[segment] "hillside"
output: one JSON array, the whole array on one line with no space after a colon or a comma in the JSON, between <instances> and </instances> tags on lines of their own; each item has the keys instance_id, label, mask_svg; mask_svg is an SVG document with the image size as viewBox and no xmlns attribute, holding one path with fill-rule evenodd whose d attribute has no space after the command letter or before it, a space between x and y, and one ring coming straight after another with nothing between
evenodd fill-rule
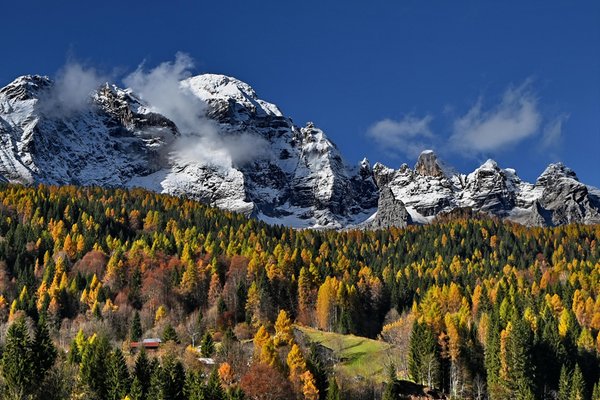
<instances>
[{"instance_id":1,"label":"hillside","mask_svg":"<svg viewBox=\"0 0 600 400\"><path fill-rule=\"evenodd\" d=\"M348 385L331 373L318 352L294 340L290 332L293 321L306 326L305 333L341 356L333 370L383 381L390 347L400 351L394 363L402 377L461 398L474 398L483 392L495 399L520 396L549 397L559 389L559 381L590 395L599 378L600 312L600 226L574 224L551 228L533 228L486 217L468 218L468 213L445 217L433 224L372 231L329 231L299 230L271 225L184 198L147 191L89 187L0 185L0 317L7 330L2 361L3 390L22 390L36 397L43 393L78 393L85 398L110 399L109 388L118 388L119 399L145 388L145 394L187 388L198 394L219 387L233 397L240 390L255 399L253 390L261 384L266 391L284 388L273 399L299 395L314 399L325 394L328 385L339 384L343 398L366 398L396 385L372 386L367 381ZM145 361L130 351L130 342L155 337L163 338L160 350ZM32 368L41 384L34 388L10 377L11 364L21 360ZM193 344L216 364L202 364L187 346ZM39 365L42 356L52 346L58 349L58 357ZM122 385L113 386L115 376L126 376ZM176 398L194 399L188 392ZM136 360L150 367L133 367ZM211 365L218 369L209 380ZM73 387L59 382L75 382Z\"/></svg>"},{"instance_id":2,"label":"hillside","mask_svg":"<svg viewBox=\"0 0 600 400\"><path fill-rule=\"evenodd\" d=\"M387 367L400 357L399 350L389 343L370 339L353 335L345 335L332 332L325 332L307 327L298 326L297 329L302 332L306 340L323 346L332 351L332 359L336 361L335 370L336 374L343 374L346 378L365 379L371 380L377 383L384 383L388 380Z\"/></svg>"}]
</instances>

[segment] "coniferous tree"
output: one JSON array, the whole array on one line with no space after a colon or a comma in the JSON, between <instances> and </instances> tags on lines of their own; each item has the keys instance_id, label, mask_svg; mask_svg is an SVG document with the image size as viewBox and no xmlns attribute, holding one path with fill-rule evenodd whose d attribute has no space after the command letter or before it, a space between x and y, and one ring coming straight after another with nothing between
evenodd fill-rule
<instances>
[{"instance_id":1,"label":"coniferous tree","mask_svg":"<svg viewBox=\"0 0 600 400\"><path fill-rule=\"evenodd\" d=\"M230 400L245 400L246 398L244 391L238 386L230 387L227 391L227 399Z\"/></svg>"},{"instance_id":2,"label":"coniferous tree","mask_svg":"<svg viewBox=\"0 0 600 400\"><path fill-rule=\"evenodd\" d=\"M163 332L163 341L165 342L172 341L179 344L179 340L176 332L172 325L169 322L165 328Z\"/></svg>"},{"instance_id":3,"label":"coniferous tree","mask_svg":"<svg viewBox=\"0 0 600 400\"><path fill-rule=\"evenodd\" d=\"M51 339L47 326L43 317L40 317L37 324L32 348L35 367L35 378L37 382L43 382L46 374L55 363L57 356L57 351Z\"/></svg>"},{"instance_id":4,"label":"coniferous tree","mask_svg":"<svg viewBox=\"0 0 600 400\"><path fill-rule=\"evenodd\" d=\"M136 375L133 379L128 395L130 400L141 400L145 399L143 391L142 386Z\"/></svg>"},{"instance_id":5,"label":"coniferous tree","mask_svg":"<svg viewBox=\"0 0 600 400\"><path fill-rule=\"evenodd\" d=\"M160 376L163 381L159 384L161 397L162 400L185 400L184 385L185 387L185 371L183 365L171 355L169 355L163 359L163 364L160 370Z\"/></svg>"},{"instance_id":6,"label":"coniferous tree","mask_svg":"<svg viewBox=\"0 0 600 400\"><path fill-rule=\"evenodd\" d=\"M497 317L494 312L492 313L486 339L485 356L485 366L487 377L487 384L489 396L493 400L502 399L504 395L501 390L500 385L500 370L501 366L500 353L500 342L499 325Z\"/></svg>"},{"instance_id":7,"label":"coniferous tree","mask_svg":"<svg viewBox=\"0 0 600 400\"><path fill-rule=\"evenodd\" d=\"M334 376L330 376L328 380L329 382L326 393L326 400L339 400L341 399L340 394L340 390L336 380Z\"/></svg>"},{"instance_id":8,"label":"coniferous tree","mask_svg":"<svg viewBox=\"0 0 600 400\"><path fill-rule=\"evenodd\" d=\"M153 366L148 357L146 351L142 348L136 360L134 370L134 376L138 381L141 389L142 397L140 398L145 399L149 391L151 383L151 379L153 375Z\"/></svg>"},{"instance_id":9,"label":"coniferous tree","mask_svg":"<svg viewBox=\"0 0 600 400\"><path fill-rule=\"evenodd\" d=\"M70 346L68 354L68 361L73 364L79 364L81 361L81 355L79 350L79 346L77 344L75 340L72 340Z\"/></svg>"},{"instance_id":10,"label":"coniferous tree","mask_svg":"<svg viewBox=\"0 0 600 400\"><path fill-rule=\"evenodd\" d=\"M229 353L235 348L235 345L239 342L232 329L228 328L225 332L221 341L221 345L219 350L219 354L226 358L227 358Z\"/></svg>"},{"instance_id":11,"label":"coniferous tree","mask_svg":"<svg viewBox=\"0 0 600 400\"><path fill-rule=\"evenodd\" d=\"M382 400L394 400L398 398L399 392L397 383L398 383L396 375L396 370L393 364L389 366L388 375L388 380L386 383L384 391L382 396Z\"/></svg>"},{"instance_id":12,"label":"coniferous tree","mask_svg":"<svg viewBox=\"0 0 600 400\"><path fill-rule=\"evenodd\" d=\"M440 382L439 376L440 372L440 367L439 352L436 340L431 328L424 323L414 322L410 340L408 362L409 373L411 377L415 382L437 388Z\"/></svg>"},{"instance_id":13,"label":"coniferous tree","mask_svg":"<svg viewBox=\"0 0 600 400\"><path fill-rule=\"evenodd\" d=\"M314 378L316 386L320 393L325 394L330 383L329 380L334 378L331 373L331 368L325 362L320 355L318 345L312 341L308 348L306 363L307 369L310 371Z\"/></svg>"},{"instance_id":14,"label":"coniferous tree","mask_svg":"<svg viewBox=\"0 0 600 400\"><path fill-rule=\"evenodd\" d=\"M201 341L201 355L204 357L211 357L214 353L215 348L214 343L212 336L209 332L206 332Z\"/></svg>"},{"instance_id":15,"label":"coniferous tree","mask_svg":"<svg viewBox=\"0 0 600 400\"><path fill-rule=\"evenodd\" d=\"M26 397L32 390L36 377L36 362L30 338L24 318L22 317L12 323L8 329L7 333L6 342L2 357L2 373L8 389L11 394L19 398Z\"/></svg>"},{"instance_id":16,"label":"coniferous tree","mask_svg":"<svg viewBox=\"0 0 600 400\"><path fill-rule=\"evenodd\" d=\"M129 392L130 386L130 377L125 360L124 356L121 350L117 348L110 355L107 378L108 392L108 400L121 400Z\"/></svg>"},{"instance_id":17,"label":"coniferous tree","mask_svg":"<svg viewBox=\"0 0 600 400\"><path fill-rule=\"evenodd\" d=\"M197 371L191 371L186 375L185 384L184 390L188 400L205 400L205 388L203 374Z\"/></svg>"},{"instance_id":18,"label":"coniferous tree","mask_svg":"<svg viewBox=\"0 0 600 400\"><path fill-rule=\"evenodd\" d=\"M422 327L417 320L415 321L412 328L409 348L408 361L408 369L410 378L414 381L418 383L422 382L422 364L420 356L420 344Z\"/></svg>"},{"instance_id":19,"label":"coniferous tree","mask_svg":"<svg viewBox=\"0 0 600 400\"><path fill-rule=\"evenodd\" d=\"M570 391L569 400L582 400L586 399L585 392L585 382L580 368L578 364L576 364L575 368L572 375L571 382L571 386Z\"/></svg>"},{"instance_id":20,"label":"coniferous tree","mask_svg":"<svg viewBox=\"0 0 600 400\"><path fill-rule=\"evenodd\" d=\"M278 346L289 343L293 340L292 323L285 310L281 310L278 315L277 319L275 323L275 338L274 336L275 345Z\"/></svg>"},{"instance_id":21,"label":"coniferous tree","mask_svg":"<svg viewBox=\"0 0 600 400\"><path fill-rule=\"evenodd\" d=\"M163 392L164 378L163 369L161 365L157 364L153 369L152 367L152 373L150 378L148 390L146 398L148 400L163 400L164 397Z\"/></svg>"},{"instance_id":22,"label":"coniferous tree","mask_svg":"<svg viewBox=\"0 0 600 400\"><path fill-rule=\"evenodd\" d=\"M130 340L137 342L137 341L141 340L143 333L140 316L138 311L136 310L134 314L134 316L132 320L130 332Z\"/></svg>"},{"instance_id":23,"label":"coniferous tree","mask_svg":"<svg viewBox=\"0 0 600 400\"><path fill-rule=\"evenodd\" d=\"M506 360L508 367L508 380L507 385L510 390L517 395L516 398L528 398L532 396L534 391L533 388L534 367L531 360L532 346L531 332L526 324L518 317L513 319L512 324L512 329L508 335L508 339Z\"/></svg>"},{"instance_id":24,"label":"coniferous tree","mask_svg":"<svg viewBox=\"0 0 600 400\"><path fill-rule=\"evenodd\" d=\"M592 400L600 400L600 381L599 381L594 384L592 395Z\"/></svg>"},{"instance_id":25,"label":"coniferous tree","mask_svg":"<svg viewBox=\"0 0 600 400\"><path fill-rule=\"evenodd\" d=\"M550 312L546 311L539 320L538 333L536 336L534 348L534 363L536 366L536 382L538 389L538 397L547 397L548 392L552 389L555 389L560 377L561 367L566 360L566 351L558 333L558 330L554 318ZM541 335L538 334L541 330Z\"/></svg>"},{"instance_id":26,"label":"coniferous tree","mask_svg":"<svg viewBox=\"0 0 600 400\"><path fill-rule=\"evenodd\" d=\"M569 400L570 395L571 383L569 373L566 366L563 364L560 372L560 376L558 385L557 400Z\"/></svg>"},{"instance_id":27,"label":"coniferous tree","mask_svg":"<svg viewBox=\"0 0 600 400\"><path fill-rule=\"evenodd\" d=\"M80 382L87 387L101 399L106 399L108 392L108 363L110 355L110 346L108 340L104 335L99 337L93 337L86 343L82 352L79 374Z\"/></svg>"},{"instance_id":28,"label":"coniferous tree","mask_svg":"<svg viewBox=\"0 0 600 400\"><path fill-rule=\"evenodd\" d=\"M221 385L218 373L216 368L212 370L212 371L207 382L204 390L204 394L205 398L209 399L220 400L226 400L226 394Z\"/></svg>"}]
</instances>

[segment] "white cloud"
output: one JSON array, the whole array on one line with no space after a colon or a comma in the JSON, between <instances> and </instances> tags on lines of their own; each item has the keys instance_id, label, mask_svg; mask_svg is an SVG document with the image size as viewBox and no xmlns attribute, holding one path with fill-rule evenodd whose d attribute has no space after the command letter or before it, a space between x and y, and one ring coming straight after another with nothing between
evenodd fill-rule
<instances>
[{"instance_id":1,"label":"white cloud","mask_svg":"<svg viewBox=\"0 0 600 400\"><path fill-rule=\"evenodd\" d=\"M542 117L538 109L537 99L531 89L530 81L528 80L517 88L509 87L505 92L499 104L488 110L484 110L481 99L463 116L454 121L452 134L449 140L451 148L460 152L483 153L505 149L537 133L541 123Z\"/></svg>"},{"instance_id":2,"label":"white cloud","mask_svg":"<svg viewBox=\"0 0 600 400\"><path fill-rule=\"evenodd\" d=\"M191 70L194 65L192 60L188 55L178 52L174 62L163 62L146 73L143 63L132 73L124 78L123 82L152 107L152 111L158 112L175 122L181 132L185 134L205 128L203 118L206 105L198 98L180 86L180 81L191 76Z\"/></svg>"},{"instance_id":3,"label":"white cloud","mask_svg":"<svg viewBox=\"0 0 600 400\"><path fill-rule=\"evenodd\" d=\"M562 138L562 134L563 124L568 120L569 116L568 114L562 114L557 117L549 122L544 126L542 140L542 148L546 149L553 148L557 147L561 142Z\"/></svg>"},{"instance_id":4,"label":"white cloud","mask_svg":"<svg viewBox=\"0 0 600 400\"><path fill-rule=\"evenodd\" d=\"M45 112L57 116L67 116L73 112L82 111L91 105L91 94L101 85L109 80L107 76L102 74L92 67L87 67L76 61L69 61L57 74L53 87L41 101L40 105Z\"/></svg>"},{"instance_id":5,"label":"white cloud","mask_svg":"<svg viewBox=\"0 0 600 400\"><path fill-rule=\"evenodd\" d=\"M206 113L207 105L200 99L191 93L181 82L192 75L191 71L194 65L193 60L187 55L179 52L173 62L165 62L146 72L142 64L132 73L123 79L124 83L151 106L151 110L167 117L176 124L182 136L173 144L173 150L180 159L186 162L198 162L227 167L234 165L242 165L258 158L268 156L268 143L264 138L248 133L230 135L220 131L217 123L207 118Z\"/></svg>"},{"instance_id":6,"label":"white cloud","mask_svg":"<svg viewBox=\"0 0 600 400\"><path fill-rule=\"evenodd\" d=\"M373 138L382 149L391 154L398 152L410 157L417 156L423 149L430 148L435 136L431 130L430 125L433 118L430 114L422 118L418 118L411 115L406 115L400 120L385 119L378 122L371 126L368 130L368 135Z\"/></svg>"}]
</instances>

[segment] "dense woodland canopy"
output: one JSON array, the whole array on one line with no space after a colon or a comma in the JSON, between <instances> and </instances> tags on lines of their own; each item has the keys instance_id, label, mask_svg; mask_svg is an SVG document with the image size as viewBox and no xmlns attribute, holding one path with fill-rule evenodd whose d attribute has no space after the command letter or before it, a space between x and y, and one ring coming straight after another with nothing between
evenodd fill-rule
<instances>
[{"instance_id":1,"label":"dense woodland canopy","mask_svg":"<svg viewBox=\"0 0 600 400\"><path fill-rule=\"evenodd\" d=\"M4 185L0 186L0 319L2 323L1 391L6 398L189 399L304 399L369 398L399 398L400 378L439 389L453 398L528 399L600 399L600 245L600 226L571 225L553 228L530 228L470 214L449 216L430 225L374 231L330 231L298 230L266 224L189 200L140 190ZM368 395L335 377L315 346L299 341L292 327L293 323L390 341L405 354L391 365L389 383ZM129 343L146 337L161 337L164 343L158 354L129 354ZM215 368L198 363L198 356L216 358Z\"/></svg>"}]
</instances>

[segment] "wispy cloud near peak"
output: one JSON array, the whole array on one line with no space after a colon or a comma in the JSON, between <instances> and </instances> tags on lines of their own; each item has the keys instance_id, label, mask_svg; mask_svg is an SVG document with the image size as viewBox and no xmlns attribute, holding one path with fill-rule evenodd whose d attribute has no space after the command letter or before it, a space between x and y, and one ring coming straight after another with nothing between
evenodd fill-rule
<instances>
[{"instance_id":1,"label":"wispy cloud near peak","mask_svg":"<svg viewBox=\"0 0 600 400\"><path fill-rule=\"evenodd\" d=\"M450 146L455 150L464 152L481 153L502 150L536 134L539 130L542 119L541 113L538 109L538 101L531 87L531 80L526 80L523 84L517 87L509 87L504 93L499 104L487 110L483 108L483 102L481 98L465 115L455 120L453 124L453 132L449 139Z\"/></svg>"},{"instance_id":2,"label":"wispy cloud near peak","mask_svg":"<svg viewBox=\"0 0 600 400\"><path fill-rule=\"evenodd\" d=\"M406 115L399 120L384 119L372 125L368 130L368 135L375 140L380 147L385 151L389 153L400 153L407 156L412 157L419 154L425 147L430 147L435 136L430 127L433 116L429 115L419 118L412 115Z\"/></svg>"}]
</instances>

